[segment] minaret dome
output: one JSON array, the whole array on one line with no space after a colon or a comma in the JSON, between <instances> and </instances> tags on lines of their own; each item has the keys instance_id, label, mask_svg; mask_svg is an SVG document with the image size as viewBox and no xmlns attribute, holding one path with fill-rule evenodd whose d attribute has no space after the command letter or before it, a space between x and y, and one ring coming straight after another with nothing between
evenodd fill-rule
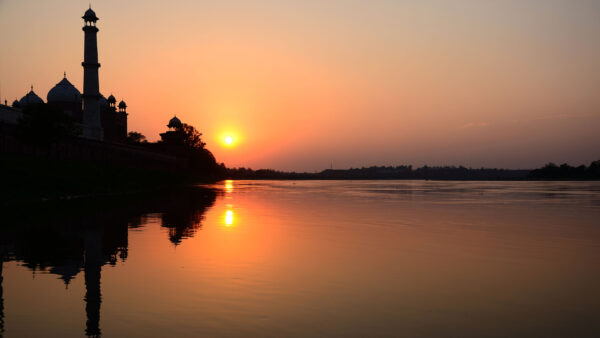
<instances>
[{"instance_id":1,"label":"minaret dome","mask_svg":"<svg viewBox=\"0 0 600 338\"><path fill-rule=\"evenodd\" d=\"M127 105L126 104L122 99L118 105L119 111L122 112L126 112Z\"/></svg>"},{"instance_id":2,"label":"minaret dome","mask_svg":"<svg viewBox=\"0 0 600 338\"><path fill-rule=\"evenodd\" d=\"M85 13L83 17L82 17L86 23L91 23L95 24L95 22L99 20L94 11L90 7Z\"/></svg>"}]
</instances>

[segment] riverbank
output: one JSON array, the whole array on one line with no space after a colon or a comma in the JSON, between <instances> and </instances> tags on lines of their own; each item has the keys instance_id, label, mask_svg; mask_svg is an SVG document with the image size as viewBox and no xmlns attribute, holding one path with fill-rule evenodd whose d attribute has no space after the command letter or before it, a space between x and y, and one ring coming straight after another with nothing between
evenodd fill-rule
<instances>
[{"instance_id":1,"label":"riverbank","mask_svg":"<svg viewBox=\"0 0 600 338\"><path fill-rule=\"evenodd\" d=\"M61 160L18 154L3 154L0 158L0 206L17 205L43 201L73 199L87 197L159 190L168 187L183 186L195 183L214 181L218 178L196 175L190 171L167 171L129 167L121 165L100 163L95 161Z\"/></svg>"}]
</instances>

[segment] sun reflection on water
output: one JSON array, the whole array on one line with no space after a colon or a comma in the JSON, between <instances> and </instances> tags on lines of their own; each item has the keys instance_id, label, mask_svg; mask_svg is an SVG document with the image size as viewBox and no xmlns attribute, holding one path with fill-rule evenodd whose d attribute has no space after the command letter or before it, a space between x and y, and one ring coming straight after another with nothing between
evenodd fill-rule
<instances>
[{"instance_id":1,"label":"sun reflection on water","mask_svg":"<svg viewBox=\"0 0 600 338\"><path fill-rule=\"evenodd\" d=\"M225 182L225 186L224 188L226 193L232 193L234 188L233 181L234 180L226 180Z\"/></svg>"},{"instance_id":2,"label":"sun reflection on water","mask_svg":"<svg viewBox=\"0 0 600 338\"><path fill-rule=\"evenodd\" d=\"M224 225L228 227L233 225L234 221L234 214L232 210L227 210L224 217Z\"/></svg>"}]
</instances>

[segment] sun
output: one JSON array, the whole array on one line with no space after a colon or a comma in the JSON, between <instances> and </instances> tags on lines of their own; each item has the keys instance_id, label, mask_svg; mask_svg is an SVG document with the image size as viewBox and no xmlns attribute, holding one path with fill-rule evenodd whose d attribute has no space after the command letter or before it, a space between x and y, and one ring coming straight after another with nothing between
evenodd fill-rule
<instances>
[{"instance_id":1,"label":"sun","mask_svg":"<svg viewBox=\"0 0 600 338\"><path fill-rule=\"evenodd\" d=\"M227 130L218 134L216 141L223 147L226 148L234 148L240 145L243 140L243 138L240 134L233 130Z\"/></svg>"}]
</instances>

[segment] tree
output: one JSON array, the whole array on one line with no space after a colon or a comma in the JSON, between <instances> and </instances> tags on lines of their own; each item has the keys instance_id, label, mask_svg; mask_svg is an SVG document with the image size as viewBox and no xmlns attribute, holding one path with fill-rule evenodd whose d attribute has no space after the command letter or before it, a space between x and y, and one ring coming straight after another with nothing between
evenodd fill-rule
<instances>
[{"instance_id":1,"label":"tree","mask_svg":"<svg viewBox=\"0 0 600 338\"><path fill-rule=\"evenodd\" d=\"M18 120L17 135L23 142L33 144L52 144L58 141L77 136L81 134L81 128L75 124L71 116L65 114L63 110L47 104L40 103L28 106L23 112L22 117Z\"/></svg>"},{"instance_id":2,"label":"tree","mask_svg":"<svg viewBox=\"0 0 600 338\"><path fill-rule=\"evenodd\" d=\"M202 134L194 127L190 125L183 123L181 130L183 134L183 143L188 147L195 150L204 149L205 144L201 138Z\"/></svg>"},{"instance_id":3,"label":"tree","mask_svg":"<svg viewBox=\"0 0 600 338\"><path fill-rule=\"evenodd\" d=\"M600 160L599 160L591 163L587 169L588 176L591 178L598 179L600 179Z\"/></svg>"},{"instance_id":4,"label":"tree","mask_svg":"<svg viewBox=\"0 0 600 338\"><path fill-rule=\"evenodd\" d=\"M146 137L142 134L138 132L133 131L128 133L126 142L130 144L136 144L147 143Z\"/></svg>"}]
</instances>

